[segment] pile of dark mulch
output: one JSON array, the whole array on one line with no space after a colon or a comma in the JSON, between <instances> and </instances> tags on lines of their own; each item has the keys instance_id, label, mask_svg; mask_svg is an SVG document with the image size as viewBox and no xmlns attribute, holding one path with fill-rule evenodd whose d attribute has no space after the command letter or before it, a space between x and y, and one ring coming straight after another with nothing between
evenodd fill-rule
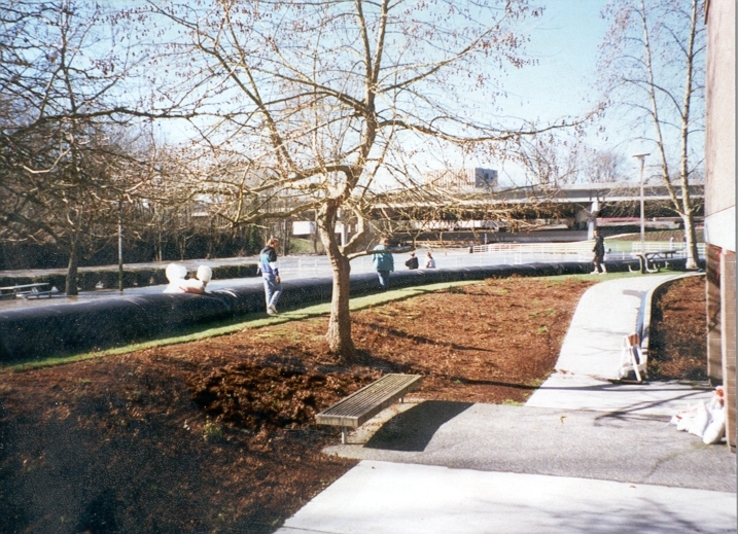
<instances>
[{"instance_id":1,"label":"pile of dark mulch","mask_svg":"<svg viewBox=\"0 0 738 534\"><path fill-rule=\"evenodd\" d=\"M665 286L654 295L650 334L648 370L649 378L653 380L692 380L696 381L707 380L707 324L705 279L700 275L680 279Z\"/></svg>"}]
</instances>

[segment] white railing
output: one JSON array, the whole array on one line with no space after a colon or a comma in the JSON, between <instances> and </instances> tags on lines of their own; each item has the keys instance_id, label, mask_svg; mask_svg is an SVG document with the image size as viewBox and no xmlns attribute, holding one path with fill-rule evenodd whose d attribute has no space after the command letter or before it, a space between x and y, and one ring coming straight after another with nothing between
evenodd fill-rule
<instances>
[{"instance_id":1,"label":"white railing","mask_svg":"<svg viewBox=\"0 0 738 534\"><path fill-rule=\"evenodd\" d=\"M568 254L591 255L594 241L580 241L567 243L499 243L471 246L471 252L482 254L488 253L543 254ZM641 251L641 243L637 241L631 242L629 250L626 242L614 242L605 240L605 244L608 254L631 255ZM645 252L655 252L676 249L686 256L686 250L683 243L674 243L667 241L644 242ZM705 243L698 243L698 254L704 258L705 248ZM460 249L468 253L470 249Z\"/></svg>"},{"instance_id":2,"label":"white railing","mask_svg":"<svg viewBox=\"0 0 738 534\"><path fill-rule=\"evenodd\" d=\"M438 268L459 268L500 264L517 265L536 262L591 262L593 241L582 241L569 243L498 243L470 247L451 249L432 249ZM280 258L280 269L285 279L330 276L331 269L326 256L289 256ZM607 250L605 260L618 260L633 259L636 252L640 251L640 242L606 241L605 245ZM374 271L370 255L355 258L351 263L351 272L355 274ZM670 242L648 242L645 247L647 252L671 250ZM408 254L394 254L395 270L405 270L404 263ZM416 252L422 265L425 257L425 249L421 248ZM700 256L704 257L704 243L699 243L698 248ZM684 257L687 252L681 251L675 257Z\"/></svg>"},{"instance_id":3,"label":"white railing","mask_svg":"<svg viewBox=\"0 0 738 534\"><path fill-rule=\"evenodd\" d=\"M594 241L579 241L581 242L559 243L498 243L483 245L479 245L471 247L473 253L507 253L511 252L520 253L538 253L545 254L549 253L558 254L578 254L591 252Z\"/></svg>"}]
</instances>

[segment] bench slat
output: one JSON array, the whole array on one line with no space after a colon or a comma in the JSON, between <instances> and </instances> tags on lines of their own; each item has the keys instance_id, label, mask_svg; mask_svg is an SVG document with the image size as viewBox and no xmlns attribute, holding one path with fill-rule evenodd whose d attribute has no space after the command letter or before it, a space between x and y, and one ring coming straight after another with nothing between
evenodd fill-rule
<instances>
[{"instance_id":1,"label":"bench slat","mask_svg":"<svg viewBox=\"0 0 738 534\"><path fill-rule=\"evenodd\" d=\"M408 385L412 384L417 379L403 375L387 375L382 379L365 387L326 410L322 414L335 416L337 415L351 417L360 415L365 410L367 406L381 402L384 397L391 396L397 390L403 390Z\"/></svg>"},{"instance_id":2,"label":"bench slat","mask_svg":"<svg viewBox=\"0 0 738 534\"><path fill-rule=\"evenodd\" d=\"M406 380L400 381L388 381L382 384L376 383L374 386L358 395L349 397L336 406L336 410L330 410L335 413L340 413L344 415L355 415L360 414L367 404L379 403L383 397L390 395L396 390L403 387L410 382Z\"/></svg>"},{"instance_id":3,"label":"bench slat","mask_svg":"<svg viewBox=\"0 0 738 534\"><path fill-rule=\"evenodd\" d=\"M416 388L422 379L422 375L388 374L375 382L363 388L316 415L316 423L323 424L356 428L378 413L391 405L406 394Z\"/></svg>"},{"instance_id":4,"label":"bench slat","mask_svg":"<svg viewBox=\"0 0 738 534\"><path fill-rule=\"evenodd\" d=\"M364 406L378 401L384 397L391 394L398 389L412 383L415 379L402 376L397 376L387 375L387 378L376 382L368 387L347 398L336 406L342 408L339 411L347 415L356 410L361 411Z\"/></svg>"}]
</instances>

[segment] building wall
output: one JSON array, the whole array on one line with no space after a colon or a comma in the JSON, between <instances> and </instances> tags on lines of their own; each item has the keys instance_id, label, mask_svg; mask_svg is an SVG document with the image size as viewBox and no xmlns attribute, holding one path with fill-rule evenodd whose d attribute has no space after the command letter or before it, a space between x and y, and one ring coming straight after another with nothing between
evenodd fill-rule
<instances>
[{"instance_id":1,"label":"building wall","mask_svg":"<svg viewBox=\"0 0 738 534\"><path fill-rule=\"evenodd\" d=\"M735 294L735 186L735 28L736 0L707 0L707 39L705 193L705 240L709 251L707 259L708 285L707 289L708 335L708 372L714 381L719 375L726 390L726 435L729 446L735 450L737 433L736 407ZM720 355L720 373L717 372L717 354L718 346Z\"/></svg>"},{"instance_id":2,"label":"building wall","mask_svg":"<svg viewBox=\"0 0 738 534\"><path fill-rule=\"evenodd\" d=\"M498 179L498 173L496 170L481 168L474 168L474 178L475 188L490 190L496 188Z\"/></svg>"},{"instance_id":3,"label":"building wall","mask_svg":"<svg viewBox=\"0 0 738 534\"><path fill-rule=\"evenodd\" d=\"M721 257L721 268L725 275L722 279L721 288L721 299L723 303L721 327L721 339L723 347L723 364L722 369L723 385L727 393L727 400L726 435L729 446L735 449L738 436L738 427L736 417L736 320L735 308L736 300L735 252L726 252Z\"/></svg>"},{"instance_id":4,"label":"building wall","mask_svg":"<svg viewBox=\"0 0 738 534\"><path fill-rule=\"evenodd\" d=\"M473 192L480 189L487 190L493 190L497 188L498 173L496 170L477 167L475 168L469 168L453 169L429 172L424 178L425 183L434 186L448 189L457 192Z\"/></svg>"},{"instance_id":5,"label":"building wall","mask_svg":"<svg viewBox=\"0 0 738 534\"><path fill-rule=\"evenodd\" d=\"M735 154L736 150L735 137L735 0L709 0L707 16L707 59L706 98L705 211L706 215L705 238L706 242L735 253Z\"/></svg>"},{"instance_id":6,"label":"building wall","mask_svg":"<svg viewBox=\"0 0 738 534\"><path fill-rule=\"evenodd\" d=\"M706 245L706 294L707 316L707 373L711 383L715 385L722 384L722 349L721 326L722 318L720 284L720 259L722 248L711 245Z\"/></svg>"}]
</instances>

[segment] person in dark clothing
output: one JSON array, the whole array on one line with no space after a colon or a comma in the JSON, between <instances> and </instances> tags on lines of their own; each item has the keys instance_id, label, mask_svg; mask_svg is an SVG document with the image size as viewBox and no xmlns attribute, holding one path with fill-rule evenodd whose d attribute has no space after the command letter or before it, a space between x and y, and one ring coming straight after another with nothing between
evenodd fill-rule
<instances>
[{"instance_id":1,"label":"person in dark clothing","mask_svg":"<svg viewBox=\"0 0 738 534\"><path fill-rule=\"evenodd\" d=\"M414 252L410 252L410 257L405 263L406 267L411 270L418 269L419 265L419 261Z\"/></svg>"},{"instance_id":2,"label":"person in dark clothing","mask_svg":"<svg viewBox=\"0 0 738 534\"><path fill-rule=\"evenodd\" d=\"M595 243L592 250L594 253L594 260L593 258L594 268L592 274L606 274L606 269L604 263L605 249L604 242L604 238L600 233L599 229L595 229L594 232Z\"/></svg>"}]
</instances>

